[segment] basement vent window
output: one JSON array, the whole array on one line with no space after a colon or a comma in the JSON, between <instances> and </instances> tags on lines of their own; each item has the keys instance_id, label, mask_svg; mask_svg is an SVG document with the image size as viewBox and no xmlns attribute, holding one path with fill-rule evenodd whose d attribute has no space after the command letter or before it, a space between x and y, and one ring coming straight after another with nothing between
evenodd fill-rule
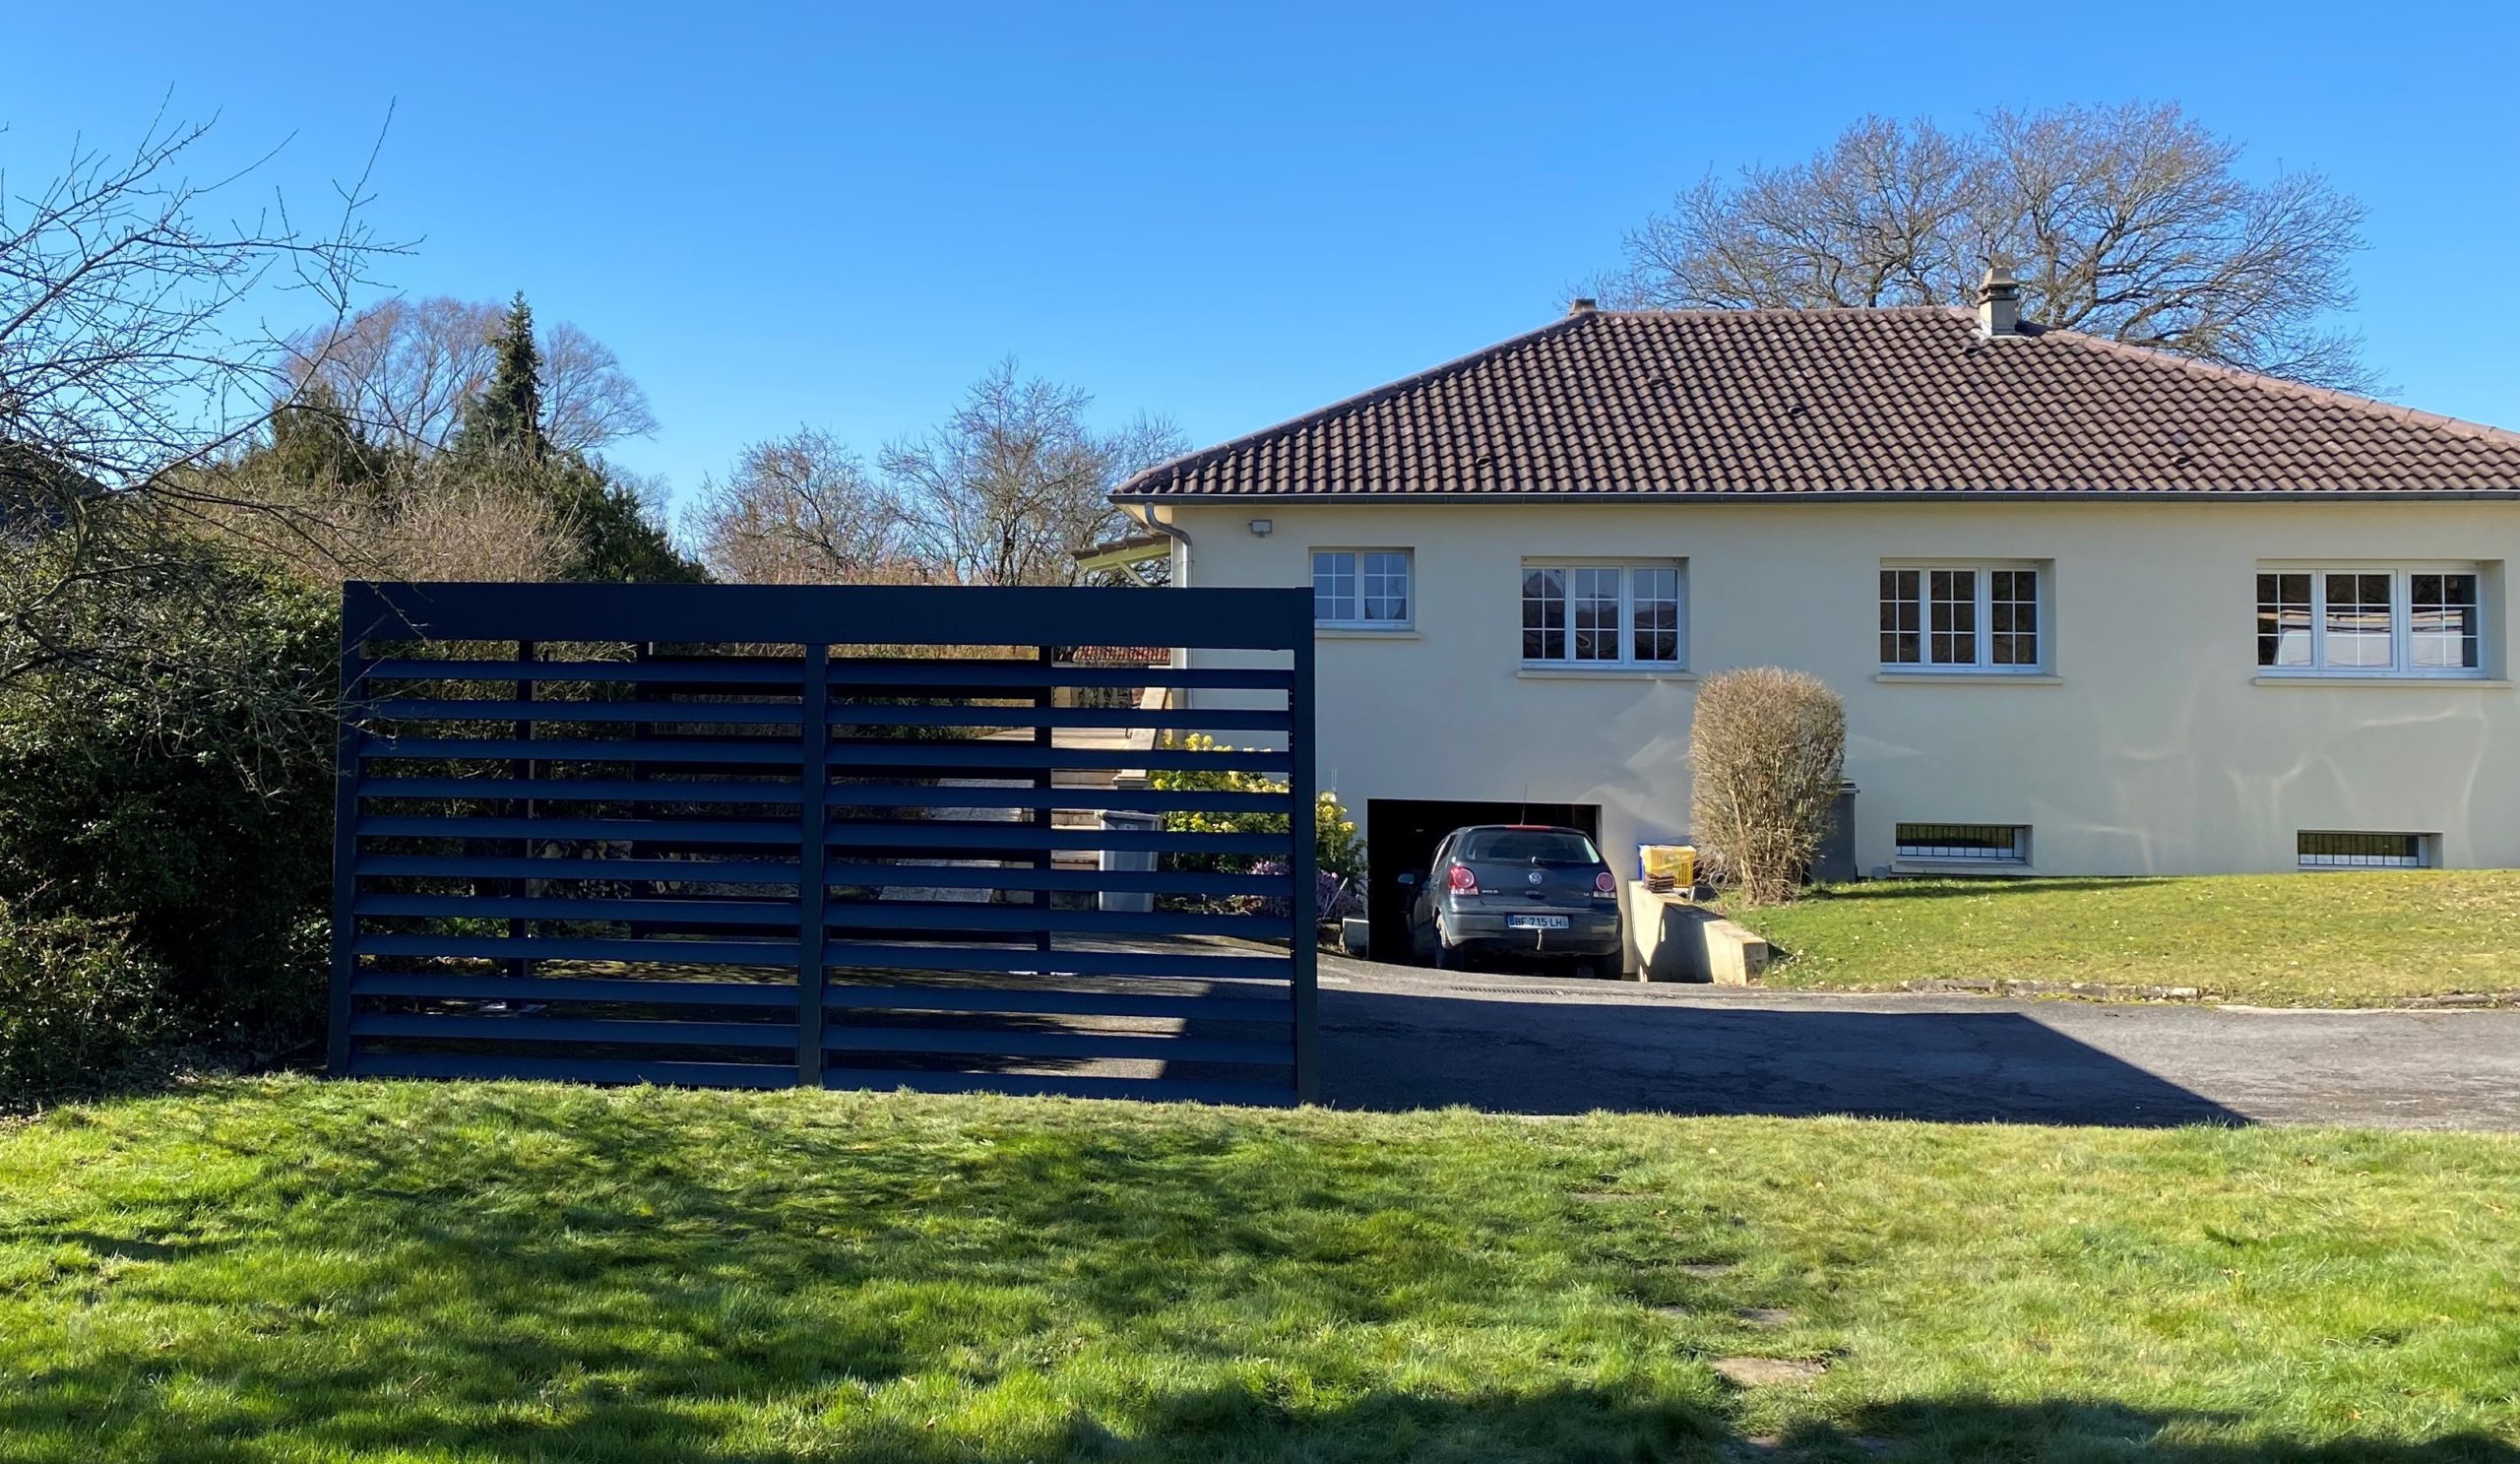
<instances>
[{"instance_id":1,"label":"basement vent window","mask_svg":"<svg viewBox=\"0 0 2520 1464\"><path fill-rule=\"evenodd\" d=\"M2298 864L2302 868L2419 868L2433 865L2431 836L2400 833L2302 831L2297 834Z\"/></svg>"},{"instance_id":2,"label":"basement vent window","mask_svg":"<svg viewBox=\"0 0 2520 1464\"><path fill-rule=\"evenodd\" d=\"M1899 824L1895 827L1895 853L1898 859L1925 861L1963 861L1977 863L2027 863L2028 826L1958 824Z\"/></svg>"}]
</instances>

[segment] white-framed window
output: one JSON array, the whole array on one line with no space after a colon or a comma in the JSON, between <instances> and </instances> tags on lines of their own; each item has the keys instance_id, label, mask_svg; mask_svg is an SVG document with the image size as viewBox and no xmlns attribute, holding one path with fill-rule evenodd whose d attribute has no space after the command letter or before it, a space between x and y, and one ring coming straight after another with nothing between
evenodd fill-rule
<instances>
[{"instance_id":1,"label":"white-framed window","mask_svg":"<svg viewBox=\"0 0 2520 1464\"><path fill-rule=\"evenodd\" d=\"M2435 837L2426 834L2305 830L2297 832L2297 858L2300 868L2428 868L2434 864Z\"/></svg>"},{"instance_id":2,"label":"white-framed window","mask_svg":"<svg viewBox=\"0 0 2520 1464\"><path fill-rule=\"evenodd\" d=\"M1395 629L1410 626L1413 614L1412 550L1401 548L1314 549L1311 554L1315 621L1320 627Z\"/></svg>"},{"instance_id":3,"label":"white-framed window","mask_svg":"<svg viewBox=\"0 0 2520 1464\"><path fill-rule=\"evenodd\" d=\"M1677 560L1526 562L1521 571L1521 660L1526 666L1662 669L1678 668L1684 662L1685 566Z\"/></svg>"},{"instance_id":4,"label":"white-framed window","mask_svg":"<svg viewBox=\"0 0 2520 1464\"><path fill-rule=\"evenodd\" d=\"M2381 675L2474 677L2484 674L2483 567L2472 565L2354 565L2262 567L2256 575L2256 663L2262 673L2355 676Z\"/></svg>"},{"instance_id":5,"label":"white-framed window","mask_svg":"<svg viewBox=\"0 0 2520 1464\"><path fill-rule=\"evenodd\" d=\"M1900 823L1895 826L1894 850L1897 859L1921 861L1963 861L1975 863L2028 863L2029 826L1979 824L1943 824Z\"/></svg>"},{"instance_id":6,"label":"white-framed window","mask_svg":"<svg viewBox=\"0 0 2520 1464\"><path fill-rule=\"evenodd\" d=\"M1879 572L1879 662L1884 668L2002 673L2037 672L2045 668L2045 574L2038 564L2002 562L1941 565L1884 563Z\"/></svg>"}]
</instances>

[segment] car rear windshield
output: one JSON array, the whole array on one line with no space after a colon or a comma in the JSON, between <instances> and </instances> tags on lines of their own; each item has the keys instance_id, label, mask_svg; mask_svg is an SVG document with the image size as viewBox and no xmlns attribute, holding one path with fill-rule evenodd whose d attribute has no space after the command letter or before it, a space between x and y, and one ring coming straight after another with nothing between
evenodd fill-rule
<instances>
[{"instance_id":1,"label":"car rear windshield","mask_svg":"<svg viewBox=\"0 0 2520 1464\"><path fill-rule=\"evenodd\" d=\"M1462 859L1510 862L1593 864L1601 861L1593 843L1581 834L1565 830L1482 829L1470 831L1464 842Z\"/></svg>"}]
</instances>

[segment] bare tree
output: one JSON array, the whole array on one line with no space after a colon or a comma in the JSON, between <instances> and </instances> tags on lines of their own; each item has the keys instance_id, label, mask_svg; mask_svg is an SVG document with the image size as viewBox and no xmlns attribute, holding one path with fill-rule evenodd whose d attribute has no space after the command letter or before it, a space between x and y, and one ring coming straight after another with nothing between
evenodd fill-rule
<instances>
[{"instance_id":1,"label":"bare tree","mask_svg":"<svg viewBox=\"0 0 2520 1464\"><path fill-rule=\"evenodd\" d=\"M257 306L277 291L292 291L330 322L315 335L337 331L369 262L395 248L376 239L363 222L366 175L338 190L340 210L326 228L299 227L278 198L259 212L232 208L266 156L203 184L185 175L211 126L170 123L161 114L127 154L76 145L61 173L24 193L0 170L0 535L11 550L0 558L0 691L33 670L104 658L117 639L151 634L126 588L163 586L185 516L229 504L204 466L240 448L296 397L271 388L287 347L260 326ZM169 613L199 612L162 597Z\"/></svg>"},{"instance_id":2,"label":"bare tree","mask_svg":"<svg viewBox=\"0 0 2520 1464\"><path fill-rule=\"evenodd\" d=\"M2269 374L2339 387L2366 384L2356 338L2327 324L2355 301L2346 264L2360 247L2364 209L2314 172L2285 171L2260 184L2239 176L2240 147L2189 118L2174 104L1994 113L1972 135L1947 134L1928 121L1858 120L1817 157L1788 167L1746 169L1733 184L1703 181L1626 239L1624 266L1601 290L1617 304L1651 308L1735 308L1971 304L1984 268L1997 262L2015 269L2025 286L2025 319Z\"/></svg>"},{"instance_id":3,"label":"bare tree","mask_svg":"<svg viewBox=\"0 0 2520 1464\"><path fill-rule=\"evenodd\" d=\"M1064 585L1076 582L1075 551L1111 534L1123 521L1106 495L1129 475L1186 450L1177 429L1165 419L1142 416L1117 432L1096 432L1084 418L1093 399L1083 392L1038 378L1023 378L1010 357L970 389L965 402L943 427L921 440L888 447L879 460L901 502L913 549L942 578L956 583Z\"/></svg>"},{"instance_id":4,"label":"bare tree","mask_svg":"<svg viewBox=\"0 0 2520 1464\"><path fill-rule=\"evenodd\" d=\"M441 297L390 298L365 307L339 329L313 332L295 342L290 368L297 382L322 382L361 429L387 443L426 454L445 447L459 426L466 404L480 394L496 365L492 344L507 317L508 305ZM545 440L561 450L591 454L620 440L650 434L658 425L646 396L612 350L572 324L560 321L537 330Z\"/></svg>"},{"instance_id":5,"label":"bare tree","mask_svg":"<svg viewBox=\"0 0 2520 1464\"><path fill-rule=\"evenodd\" d=\"M802 427L792 434L748 445L727 478L707 480L684 514L683 531L690 549L722 581L770 584L885 582L914 578L915 571L907 558L900 508L858 456L827 432Z\"/></svg>"}]
</instances>

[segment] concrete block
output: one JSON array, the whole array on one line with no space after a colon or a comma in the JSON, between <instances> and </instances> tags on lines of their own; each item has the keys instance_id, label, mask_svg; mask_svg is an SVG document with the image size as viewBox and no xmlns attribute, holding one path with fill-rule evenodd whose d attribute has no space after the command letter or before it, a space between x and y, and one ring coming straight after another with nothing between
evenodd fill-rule
<instances>
[{"instance_id":1,"label":"concrete block","mask_svg":"<svg viewBox=\"0 0 2520 1464\"><path fill-rule=\"evenodd\" d=\"M1768 944L1750 930L1675 894L1654 893L1639 880L1626 885L1627 925L1630 947L1627 965L1641 981L1707 983L1739 987L1755 985L1769 962Z\"/></svg>"}]
</instances>

